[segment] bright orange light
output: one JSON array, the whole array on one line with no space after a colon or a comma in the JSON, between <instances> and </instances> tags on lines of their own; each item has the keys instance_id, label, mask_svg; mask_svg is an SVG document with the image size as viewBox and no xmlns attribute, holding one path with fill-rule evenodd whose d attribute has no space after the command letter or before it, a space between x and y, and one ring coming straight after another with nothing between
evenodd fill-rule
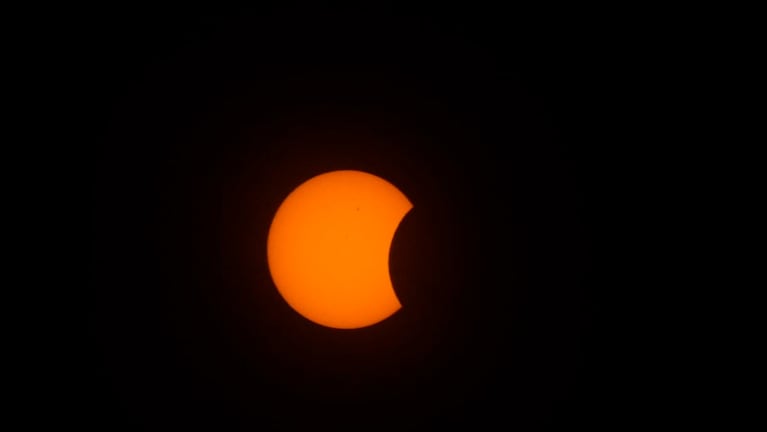
<instances>
[{"instance_id":1,"label":"bright orange light","mask_svg":"<svg viewBox=\"0 0 767 432\"><path fill-rule=\"evenodd\" d=\"M359 171L345 170L321 174L306 181L289 194L278 209L270 227L267 244L268 263L272 278L278 290L289 305L304 317L318 324L334 328L352 329L372 325L385 319L400 309L401 305L395 293L389 276L388 259L392 239L400 222L413 206L406 196L390 183L374 175Z\"/></svg>"}]
</instances>

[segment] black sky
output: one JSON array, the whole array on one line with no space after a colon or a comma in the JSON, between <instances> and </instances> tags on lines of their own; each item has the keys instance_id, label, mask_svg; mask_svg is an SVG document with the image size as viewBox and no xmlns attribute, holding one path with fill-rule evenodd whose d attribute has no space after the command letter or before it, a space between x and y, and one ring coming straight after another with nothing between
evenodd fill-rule
<instances>
[{"instance_id":1,"label":"black sky","mask_svg":"<svg viewBox=\"0 0 767 432\"><path fill-rule=\"evenodd\" d=\"M636 377L622 348L627 336L616 318L630 282L614 266L617 258L606 246L622 232L611 197L621 192L605 175L621 167L615 156L624 133L615 124L625 83L616 78L621 42L609 38L612 26L592 20L588 11L533 13L520 9L362 7L340 10L288 6L234 11L221 8L104 10L89 26L87 81L92 94L96 143L92 153L92 288L89 398L91 424L102 430L280 430L308 426L366 430L389 427L424 430L444 423L472 427L492 421L510 430L619 429L632 423L640 395L633 391ZM358 169L382 176L399 187L415 204L395 236L390 259L391 276L404 308L382 324L354 332L327 329L306 321L283 303L270 281L265 256L266 230L276 208L290 190L313 175L336 169Z\"/></svg>"}]
</instances>

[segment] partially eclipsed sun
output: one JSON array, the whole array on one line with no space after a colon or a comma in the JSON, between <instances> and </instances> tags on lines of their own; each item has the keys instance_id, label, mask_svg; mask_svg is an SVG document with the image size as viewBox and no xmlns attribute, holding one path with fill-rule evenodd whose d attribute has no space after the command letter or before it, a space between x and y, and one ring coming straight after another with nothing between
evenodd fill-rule
<instances>
[{"instance_id":1,"label":"partially eclipsed sun","mask_svg":"<svg viewBox=\"0 0 767 432\"><path fill-rule=\"evenodd\" d=\"M301 315L318 324L332 328L351 329L373 325L393 315L401 306L391 282L388 265L389 251L393 237L401 221L413 206L407 197L392 184L381 178L361 171L344 170L330 172L313 177L299 186L288 195L277 210L268 233L267 253L270 272L277 289L289 305Z\"/></svg>"}]
</instances>

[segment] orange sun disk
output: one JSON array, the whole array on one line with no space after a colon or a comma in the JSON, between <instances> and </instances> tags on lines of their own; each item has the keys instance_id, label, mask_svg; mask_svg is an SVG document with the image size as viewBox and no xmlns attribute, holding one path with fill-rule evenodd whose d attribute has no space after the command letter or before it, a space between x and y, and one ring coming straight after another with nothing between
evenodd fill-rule
<instances>
[{"instance_id":1,"label":"orange sun disk","mask_svg":"<svg viewBox=\"0 0 767 432\"><path fill-rule=\"evenodd\" d=\"M272 278L279 292L289 305L301 315L318 324L333 328L350 329L372 325L386 319L401 308L390 279L388 264L390 246L398 225L413 206L402 192L386 180L361 171L344 170L330 172L311 178L291 192L278 209L270 227L267 244L268 263Z\"/></svg>"}]
</instances>

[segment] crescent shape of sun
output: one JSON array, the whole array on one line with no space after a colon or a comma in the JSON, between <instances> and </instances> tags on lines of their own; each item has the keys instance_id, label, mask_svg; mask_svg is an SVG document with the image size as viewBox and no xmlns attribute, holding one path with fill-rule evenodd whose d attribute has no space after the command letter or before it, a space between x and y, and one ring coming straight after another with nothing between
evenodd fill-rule
<instances>
[{"instance_id":1,"label":"crescent shape of sun","mask_svg":"<svg viewBox=\"0 0 767 432\"><path fill-rule=\"evenodd\" d=\"M268 265L272 279L284 300L303 317L323 326L342 329L353 329L373 325L389 317L401 308L390 278L388 258L393 237L401 221L413 206L406 196L396 187L382 178L361 171L342 170L321 174L306 181L291 192L280 205L270 226L267 243Z\"/></svg>"}]
</instances>

